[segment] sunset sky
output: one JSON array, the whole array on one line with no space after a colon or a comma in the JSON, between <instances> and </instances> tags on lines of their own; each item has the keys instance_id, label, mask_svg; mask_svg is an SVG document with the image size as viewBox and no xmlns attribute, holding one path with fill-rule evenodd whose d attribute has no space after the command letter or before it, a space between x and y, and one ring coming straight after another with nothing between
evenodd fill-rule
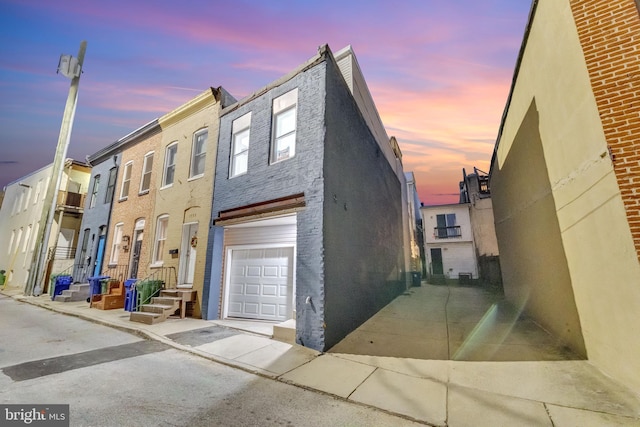
<instances>
[{"instance_id":1,"label":"sunset sky","mask_svg":"<svg viewBox=\"0 0 640 427\"><path fill-rule=\"evenodd\" d=\"M88 41L76 115L68 156L83 161L87 156L185 102L210 87L222 86L239 100L284 75L317 53L317 47L326 43L335 52L350 44L353 48L389 136L396 136L403 154L404 170L415 172L420 199L426 205L456 203L463 167L469 172L475 167L487 171L530 8L530 0L323 0L184 0L180 2L166 0L144 1L0 0L0 187L52 162L70 81L55 72L60 54L77 55L81 40Z\"/></svg>"}]
</instances>

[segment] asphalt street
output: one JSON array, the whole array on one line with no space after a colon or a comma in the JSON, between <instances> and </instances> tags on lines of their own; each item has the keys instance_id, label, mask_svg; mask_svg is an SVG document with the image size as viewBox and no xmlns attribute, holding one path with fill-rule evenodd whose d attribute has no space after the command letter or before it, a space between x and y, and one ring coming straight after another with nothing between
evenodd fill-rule
<instances>
[{"instance_id":1,"label":"asphalt street","mask_svg":"<svg viewBox=\"0 0 640 427\"><path fill-rule=\"evenodd\" d=\"M0 403L5 404L70 404L70 426L377 426L419 425L376 409L336 399L331 396L275 381L223 365L122 331L18 302L0 294ZM219 339L235 332L223 328L213 327L175 335L173 339L187 345Z\"/></svg>"}]
</instances>

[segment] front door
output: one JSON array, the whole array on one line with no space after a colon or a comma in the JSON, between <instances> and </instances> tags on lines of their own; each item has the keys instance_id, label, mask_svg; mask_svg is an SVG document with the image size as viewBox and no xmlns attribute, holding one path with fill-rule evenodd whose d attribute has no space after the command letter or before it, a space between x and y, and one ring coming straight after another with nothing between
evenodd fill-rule
<instances>
[{"instance_id":1,"label":"front door","mask_svg":"<svg viewBox=\"0 0 640 427\"><path fill-rule=\"evenodd\" d=\"M192 287L194 279L195 267L198 243L198 223L189 223L183 225L182 246L180 257L179 276L179 281L178 286L183 287Z\"/></svg>"},{"instance_id":2,"label":"front door","mask_svg":"<svg viewBox=\"0 0 640 427\"><path fill-rule=\"evenodd\" d=\"M104 257L105 241L106 235L100 235L99 238L96 257L95 263L95 267L93 272L93 276L97 276L101 274L102 265L103 257Z\"/></svg>"},{"instance_id":3,"label":"front door","mask_svg":"<svg viewBox=\"0 0 640 427\"><path fill-rule=\"evenodd\" d=\"M131 259L129 271L130 271L130 278L134 279L138 277L137 275L138 271L140 255L143 238L143 230L136 230L134 233L134 243L133 243Z\"/></svg>"},{"instance_id":4,"label":"front door","mask_svg":"<svg viewBox=\"0 0 640 427\"><path fill-rule=\"evenodd\" d=\"M432 265L432 274L437 275L443 275L444 273L442 256L442 252L441 248L433 248L430 249Z\"/></svg>"}]
</instances>

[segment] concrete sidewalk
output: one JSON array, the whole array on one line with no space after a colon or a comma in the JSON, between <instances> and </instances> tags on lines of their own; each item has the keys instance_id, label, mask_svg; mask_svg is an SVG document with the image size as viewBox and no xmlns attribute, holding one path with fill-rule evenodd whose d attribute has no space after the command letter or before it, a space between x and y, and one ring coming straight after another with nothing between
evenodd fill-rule
<instances>
[{"instance_id":1,"label":"concrete sidewalk","mask_svg":"<svg viewBox=\"0 0 640 427\"><path fill-rule=\"evenodd\" d=\"M325 393L350 401L370 406L430 425L459 427L464 426L626 426L640 426L640 397L608 378L584 360L518 361L481 361L438 360L339 353L321 353L296 345L287 344L271 339L268 325L252 322L207 321L198 319L172 319L153 325L130 322L126 311L89 309L87 302L53 302L48 296L26 297L13 293L16 300L132 332L214 361L308 389ZM398 298L385 313L398 309ZM377 320L380 329L386 327Z\"/></svg>"}]
</instances>

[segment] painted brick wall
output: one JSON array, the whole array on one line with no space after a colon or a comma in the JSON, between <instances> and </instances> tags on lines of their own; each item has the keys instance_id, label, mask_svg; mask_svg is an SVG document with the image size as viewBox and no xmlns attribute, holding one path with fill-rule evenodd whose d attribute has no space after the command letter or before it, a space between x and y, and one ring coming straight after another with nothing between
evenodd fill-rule
<instances>
[{"instance_id":1,"label":"painted brick wall","mask_svg":"<svg viewBox=\"0 0 640 427\"><path fill-rule=\"evenodd\" d=\"M324 125L324 81L325 63L320 63L269 91L221 117L212 216L216 217L220 211L304 192L306 206L297 216L297 263L296 300L299 338L307 346L322 350L324 341L323 316L323 266L322 229L323 177L322 172ZM296 153L293 158L270 165L269 160L273 99L297 87L298 99ZM219 298L221 290L222 236L221 227L212 227L209 234L203 303L203 316L214 318L219 316ZM244 175L228 179L232 121L248 112L252 112L248 167L248 172ZM308 308L304 303L307 296L311 297L315 304L315 310Z\"/></svg>"},{"instance_id":2,"label":"painted brick wall","mask_svg":"<svg viewBox=\"0 0 640 427\"><path fill-rule=\"evenodd\" d=\"M614 169L620 189L639 260L640 260L640 141L638 137L640 133L640 18L635 0L571 0L571 8L573 13L607 142L613 159Z\"/></svg>"},{"instance_id":3,"label":"painted brick wall","mask_svg":"<svg viewBox=\"0 0 640 427\"><path fill-rule=\"evenodd\" d=\"M331 62L327 62L326 132L324 162L325 201L324 205L325 307L326 336L325 341L325 350L330 348L363 323L405 289L401 184L365 121L336 66Z\"/></svg>"}]
</instances>

